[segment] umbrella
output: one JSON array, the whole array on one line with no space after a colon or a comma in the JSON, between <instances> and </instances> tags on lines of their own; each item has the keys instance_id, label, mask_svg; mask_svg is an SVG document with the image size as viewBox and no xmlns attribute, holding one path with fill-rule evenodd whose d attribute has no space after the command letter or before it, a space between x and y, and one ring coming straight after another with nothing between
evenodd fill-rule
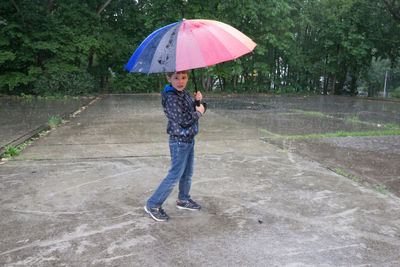
<instances>
[{"instance_id":1,"label":"umbrella","mask_svg":"<svg viewBox=\"0 0 400 267\"><path fill-rule=\"evenodd\" d=\"M152 73L171 72L175 72L192 69L206 67L219 63L235 59L252 51L257 44L241 32L233 27L219 21L211 20L193 19L195 20L183 20L163 27L155 31L145 39L133 54L125 67L130 72Z\"/></svg>"}]
</instances>

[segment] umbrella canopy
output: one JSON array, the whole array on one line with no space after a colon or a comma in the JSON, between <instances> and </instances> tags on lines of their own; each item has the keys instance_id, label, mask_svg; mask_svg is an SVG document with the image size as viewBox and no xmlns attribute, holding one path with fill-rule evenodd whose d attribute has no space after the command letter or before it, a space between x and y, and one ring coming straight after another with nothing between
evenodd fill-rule
<instances>
[{"instance_id":1,"label":"umbrella canopy","mask_svg":"<svg viewBox=\"0 0 400 267\"><path fill-rule=\"evenodd\" d=\"M245 35L236 29L224 23L212 20L183 20L178 22L168 25L155 31L146 38L133 54L125 67L130 72L152 73L171 72L175 72L209 66L226 61L232 60L252 51L257 44Z\"/></svg>"}]
</instances>

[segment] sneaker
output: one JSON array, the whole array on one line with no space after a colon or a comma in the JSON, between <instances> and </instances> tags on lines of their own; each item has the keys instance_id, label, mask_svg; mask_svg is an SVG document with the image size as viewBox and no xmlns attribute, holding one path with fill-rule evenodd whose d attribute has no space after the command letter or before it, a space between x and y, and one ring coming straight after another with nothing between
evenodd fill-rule
<instances>
[{"instance_id":1,"label":"sneaker","mask_svg":"<svg viewBox=\"0 0 400 267\"><path fill-rule=\"evenodd\" d=\"M201 208L201 206L191 199L187 200L189 201L183 202L177 199L177 202L176 207L180 209L195 210L200 210Z\"/></svg>"},{"instance_id":2,"label":"sneaker","mask_svg":"<svg viewBox=\"0 0 400 267\"><path fill-rule=\"evenodd\" d=\"M154 220L159 221L167 221L169 217L168 216L165 212L161 207L159 208L150 208L146 206L144 208L145 210Z\"/></svg>"}]
</instances>

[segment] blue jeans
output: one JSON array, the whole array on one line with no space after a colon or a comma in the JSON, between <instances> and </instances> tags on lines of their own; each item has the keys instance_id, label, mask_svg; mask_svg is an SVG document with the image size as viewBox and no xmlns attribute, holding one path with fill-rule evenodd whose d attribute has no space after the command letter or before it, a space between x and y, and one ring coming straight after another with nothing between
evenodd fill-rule
<instances>
[{"instance_id":1,"label":"blue jeans","mask_svg":"<svg viewBox=\"0 0 400 267\"><path fill-rule=\"evenodd\" d=\"M170 137L169 142L171 158L171 168L168 173L155 192L150 198L147 202L147 206L151 208L157 208L161 206L173 190L174 186L179 182L179 190L178 199L184 202L190 199L189 190L190 192L192 173L193 175L194 151L194 145L195 143L194 139L190 142L182 142Z\"/></svg>"}]
</instances>

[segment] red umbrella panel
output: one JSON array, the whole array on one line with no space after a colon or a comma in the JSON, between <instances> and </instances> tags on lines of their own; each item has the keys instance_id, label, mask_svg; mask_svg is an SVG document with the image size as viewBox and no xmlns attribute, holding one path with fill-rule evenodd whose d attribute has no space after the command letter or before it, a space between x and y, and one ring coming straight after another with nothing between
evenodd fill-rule
<instances>
[{"instance_id":1,"label":"red umbrella panel","mask_svg":"<svg viewBox=\"0 0 400 267\"><path fill-rule=\"evenodd\" d=\"M130 72L152 73L171 72L193 69L210 66L219 63L235 59L252 51L256 45L253 41L241 32L233 27L222 22L211 20L182 20L159 29L148 36L136 50L125 67Z\"/></svg>"}]
</instances>

